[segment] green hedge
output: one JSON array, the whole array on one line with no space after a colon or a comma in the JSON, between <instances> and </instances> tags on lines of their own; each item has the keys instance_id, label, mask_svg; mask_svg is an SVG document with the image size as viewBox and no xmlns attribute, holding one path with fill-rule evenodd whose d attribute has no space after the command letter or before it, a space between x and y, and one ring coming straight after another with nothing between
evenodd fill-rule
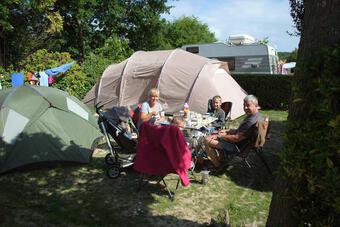
<instances>
[{"instance_id":1,"label":"green hedge","mask_svg":"<svg viewBox=\"0 0 340 227\"><path fill-rule=\"evenodd\" d=\"M252 94L258 97L261 108L264 109L287 110L289 102L291 95L291 88L293 76L285 75L246 74L240 75L232 75L233 77L239 84L248 94Z\"/></svg>"}]
</instances>

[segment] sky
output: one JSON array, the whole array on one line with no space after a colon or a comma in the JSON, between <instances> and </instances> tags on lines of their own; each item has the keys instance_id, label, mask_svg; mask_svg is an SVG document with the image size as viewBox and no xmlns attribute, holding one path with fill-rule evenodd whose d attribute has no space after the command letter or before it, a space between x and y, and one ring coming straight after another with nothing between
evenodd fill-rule
<instances>
[{"instance_id":1,"label":"sky","mask_svg":"<svg viewBox=\"0 0 340 227\"><path fill-rule=\"evenodd\" d=\"M290 15L289 0L176 0L178 1L169 0L167 5L174 6L170 11L170 15L163 15L161 16L169 21L180 18L182 16L194 16L203 23L207 24L211 32L214 32L219 42L224 42L228 39L229 35L242 34L247 34L258 40L261 40L267 37L270 45L280 52L290 52L298 47L299 37L287 35L287 31L291 33L295 32L294 24Z\"/></svg>"}]
</instances>

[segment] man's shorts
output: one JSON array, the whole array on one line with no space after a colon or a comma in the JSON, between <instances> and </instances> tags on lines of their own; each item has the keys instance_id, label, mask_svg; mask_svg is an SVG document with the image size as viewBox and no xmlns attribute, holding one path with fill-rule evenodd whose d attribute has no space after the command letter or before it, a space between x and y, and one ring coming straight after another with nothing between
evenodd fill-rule
<instances>
[{"instance_id":1,"label":"man's shorts","mask_svg":"<svg viewBox=\"0 0 340 227\"><path fill-rule=\"evenodd\" d=\"M233 143L228 142L222 139L218 139L223 148L225 155L227 155L238 154L239 152L239 151L236 145Z\"/></svg>"}]
</instances>

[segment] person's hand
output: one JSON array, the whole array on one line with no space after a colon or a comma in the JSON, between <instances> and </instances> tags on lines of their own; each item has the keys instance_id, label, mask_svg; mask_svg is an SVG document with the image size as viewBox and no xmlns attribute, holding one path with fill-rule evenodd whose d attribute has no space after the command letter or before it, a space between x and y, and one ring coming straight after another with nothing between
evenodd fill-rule
<instances>
[{"instance_id":1,"label":"person's hand","mask_svg":"<svg viewBox=\"0 0 340 227\"><path fill-rule=\"evenodd\" d=\"M209 136L211 140L217 140L218 136L217 134L212 134Z\"/></svg>"},{"instance_id":2,"label":"person's hand","mask_svg":"<svg viewBox=\"0 0 340 227\"><path fill-rule=\"evenodd\" d=\"M223 136L227 135L226 131L220 131L218 134L219 137L223 137Z\"/></svg>"}]
</instances>

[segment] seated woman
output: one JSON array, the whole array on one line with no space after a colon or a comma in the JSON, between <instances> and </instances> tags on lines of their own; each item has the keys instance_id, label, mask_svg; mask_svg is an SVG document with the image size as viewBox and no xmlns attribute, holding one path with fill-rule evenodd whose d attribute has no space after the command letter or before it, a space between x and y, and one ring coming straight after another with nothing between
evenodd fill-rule
<instances>
[{"instance_id":1,"label":"seated woman","mask_svg":"<svg viewBox=\"0 0 340 227\"><path fill-rule=\"evenodd\" d=\"M212 113L212 116L216 117L218 119L212 123L212 126L218 129L222 128L225 124L225 113L221 108L222 101L221 96L217 95L212 98L212 108L208 110L208 113Z\"/></svg>"},{"instance_id":2,"label":"seated woman","mask_svg":"<svg viewBox=\"0 0 340 227\"><path fill-rule=\"evenodd\" d=\"M160 93L158 89L157 88L153 88L149 91L148 100L148 101L143 103L141 107L139 120L138 124L138 128L140 126L142 122L148 122L155 123L153 122L157 119L155 118L160 118L160 112L163 111L162 105L158 102L159 100Z\"/></svg>"}]
</instances>

